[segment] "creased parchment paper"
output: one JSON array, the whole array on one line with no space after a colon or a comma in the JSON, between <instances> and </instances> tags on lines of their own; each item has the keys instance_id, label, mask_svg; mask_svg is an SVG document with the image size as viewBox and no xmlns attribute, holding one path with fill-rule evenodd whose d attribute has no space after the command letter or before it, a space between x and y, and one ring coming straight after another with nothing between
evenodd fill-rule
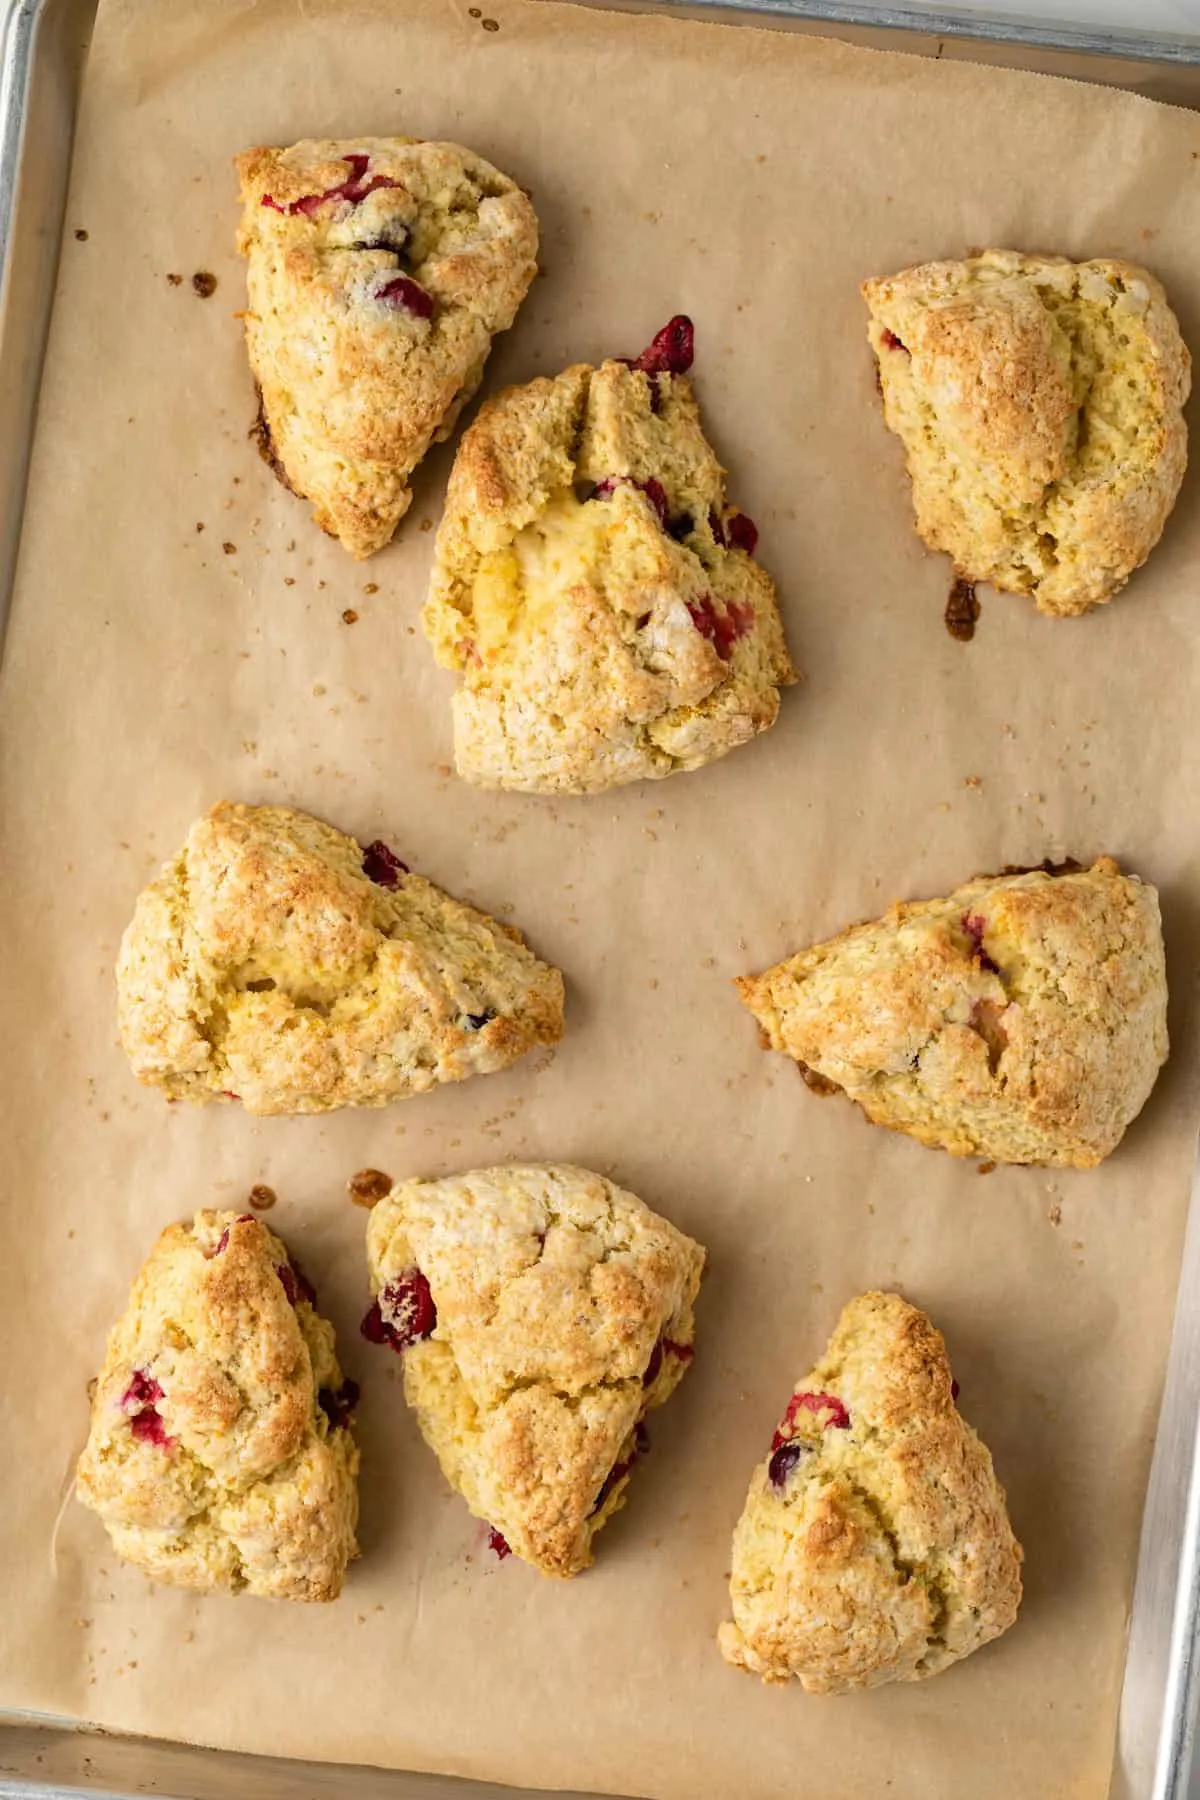
<instances>
[{"instance_id":1,"label":"creased parchment paper","mask_svg":"<svg viewBox=\"0 0 1200 1800\"><path fill-rule=\"evenodd\" d=\"M1200 349L1200 118L1080 86L832 47L800 37L491 0L492 31L462 4L109 0L89 70L2 698L4 1097L2 1686L4 1703L210 1745L644 1795L956 1800L1101 1796L1108 1778L1139 1517L1161 1383L1194 1142L1200 516L1192 477L1151 565L1113 606L1079 622L1042 621L1029 603L987 595L975 642L953 643L941 624L950 572L916 543L898 449L882 426L857 283L867 274L985 243L1146 259ZM557 804L472 791L450 775L449 689L416 625L450 452L431 458L397 545L361 566L325 540L251 452L231 155L251 143L393 131L462 139L530 186L543 224L545 273L489 369L490 385L641 347L674 310L694 315L704 416L780 586L791 645L809 674L770 735L705 773ZM112 961L137 891L219 796L295 802L399 853L452 891L516 920L569 978L568 1034L557 1057L381 1112L256 1123L235 1109L172 1107L134 1084L114 1040ZM356 1168L437 1174L512 1157L571 1158L612 1173L710 1246L696 1360L589 1575L565 1585L489 1557L404 1411L397 1358L362 1343L364 1217L344 1193ZM938 893L979 869L1110 850L1162 888L1173 993L1173 1059L1122 1150L1097 1173L992 1172L871 1129L846 1102L810 1096L790 1063L763 1055L728 980L903 896ZM259 1181L281 1196L270 1218L312 1274L362 1394L362 1558L337 1606L308 1609L156 1591L114 1560L97 1523L72 1503L55 1532L106 1331L158 1229L201 1204L238 1205ZM1009 1637L935 1682L834 1701L763 1689L719 1660L729 1541L751 1468L845 1298L872 1284L900 1284L947 1332L966 1413L992 1447L1028 1557L1026 1607Z\"/></svg>"}]
</instances>

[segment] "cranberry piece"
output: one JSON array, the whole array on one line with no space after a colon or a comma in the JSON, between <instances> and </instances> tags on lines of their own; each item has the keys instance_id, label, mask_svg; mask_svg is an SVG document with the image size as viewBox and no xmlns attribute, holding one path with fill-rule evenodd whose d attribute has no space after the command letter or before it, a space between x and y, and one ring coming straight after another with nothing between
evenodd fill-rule
<instances>
[{"instance_id":1,"label":"cranberry piece","mask_svg":"<svg viewBox=\"0 0 1200 1800\"><path fill-rule=\"evenodd\" d=\"M951 1397L955 1402L959 1396L960 1388L958 1381L952 1378L951 1389Z\"/></svg>"},{"instance_id":2,"label":"cranberry piece","mask_svg":"<svg viewBox=\"0 0 1200 1800\"><path fill-rule=\"evenodd\" d=\"M364 849L362 864L363 873L373 882L390 890L398 888L402 874L410 872L407 864L397 857L387 844L380 840L376 840Z\"/></svg>"},{"instance_id":3,"label":"cranberry piece","mask_svg":"<svg viewBox=\"0 0 1200 1800\"><path fill-rule=\"evenodd\" d=\"M690 1361L694 1355L694 1347L662 1337L655 1344L642 1379L643 1388L648 1388L653 1385L661 1369L665 1353L683 1362Z\"/></svg>"},{"instance_id":4,"label":"cranberry piece","mask_svg":"<svg viewBox=\"0 0 1200 1800\"><path fill-rule=\"evenodd\" d=\"M488 1010L478 1014L464 1014L464 1024L467 1029L473 1032L480 1030L495 1019L498 1015L492 1011Z\"/></svg>"},{"instance_id":5,"label":"cranberry piece","mask_svg":"<svg viewBox=\"0 0 1200 1800\"><path fill-rule=\"evenodd\" d=\"M382 251L400 256L406 247L409 239L408 229L399 221L388 225L388 236L355 242L350 248L356 251Z\"/></svg>"},{"instance_id":6,"label":"cranberry piece","mask_svg":"<svg viewBox=\"0 0 1200 1800\"><path fill-rule=\"evenodd\" d=\"M224 1251L228 1246L230 1235L230 1227L225 1227L221 1233L214 1247L210 1250L204 1252L206 1259L211 1260ZM237 1215L236 1222L254 1222L254 1215L250 1213Z\"/></svg>"},{"instance_id":7,"label":"cranberry piece","mask_svg":"<svg viewBox=\"0 0 1200 1800\"><path fill-rule=\"evenodd\" d=\"M885 327L881 333L882 344L889 349L903 351L908 354L907 348L898 336L889 329Z\"/></svg>"},{"instance_id":8,"label":"cranberry piece","mask_svg":"<svg viewBox=\"0 0 1200 1800\"><path fill-rule=\"evenodd\" d=\"M983 938L986 928L986 922L981 915L964 914L961 922L963 931L973 941L975 957L982 969L988 972L999 973L999 967L983 948Z\"/></svg>"},{"instance_id":9,"label":"cranberry piece","mask_svg":"<svg viewBox=\"0 0 1200 1800\"><path fill-rule=\"evenodd\" d=\"M786 1441L774 1450L770 1458L768 1469L768 1478L771 1486L779 1493L783 1492L794 1469L808 1451L808 1447L797 1441Z\"/></svg>"},{"instance_id":10,"label":"cranberry piece","mask_svg":"<svg viewBox=\"0 0 1200 1800\"><path fill-rule=\"evenodd\" d=\"M729 543L751 557L754 556L759 536L757 527L747 515L738 512L733 514L726 522L725 527Z\"/></svg>"},{"instance_id":11,"label":"cranberry piece","mask_svg":"<svg viewBox=\"0 0 1200 1800\"><path fill-rule=\"evenodd\" d=\"M318 1404L326 1416L332 1429L347 1428L353 1411L360 1397L360 1387L354 1380L347 1378L338 1390L323 1388L318 1391Z\"/></svg>"},{"instance_id":12,"label":"cranberry piece","mask_svg":"<svg viewBox=\"0 0 1200 1800\"><path fill-rule=\"evenodd\" d=\"M160 1384L145 1371L140 1369L134 1371L130 1383L120 1401L121 1408L126 1411L151 1407L163 1396L163 1390Z\"/></svg>"},{"instance_id":13,"label":"cranberry piece","mask_svg":"<svg viewBox=\"0 0 1200 1800\"><path fill-rule=\"evenodd\" d=\"M289 1303L295 1308L301 1298L311 1306L316 1306L316 1291L297 1264L276 1264L276 1272Z\"/></svg>"},{"instance_id":14,"label":"cranberry piece","mask_svg":"<svg viewBox=\"0 0 1200 1800\"><path fill-rule=\"evenodd\" d=\"M140 1441L149 1442L165 1449L171 1448L175 1441L167 1434L164 1422L155 1403L163 1397L162 1386L143 1370L135 1370L128 1387L120 1402L122 1410L129 1414L130 1431Z\"/></svg>"},{"instance_id":15,"label":"cranberry piece","mask_svg":"<svg viewBox=\"0 0 1200 1800\"><path fill-rule=\"evenodd\" d=\"M432 296L407 275L397 275L375 291L375 299L399 306L414 316L423 319L431 319L434 309L434 302Z\"/></svg>"},{"instance_id":16,"label":"cranberry piece","mask_svg":"<svg viewBox=\"0 0 1200 1800\"><path fill-rule=\"evenodd\" d=\"M175 1441L167 1434L164 1422L157 1410L151 1407L146 1409L130 1418L130 1428L132 1433L138 1440L148 1442L165 1449L171 1448Z\"/></svg>"},{"instance_id":17,"label":"cranberry piece","mask_svg":"<svg viewBox=\"0 0 1200 1800\"><path fill-rule=\"evenodd\" d=\"M803 1409L816 1414L827 1412L832 1415L825 1423L825 1428L849 1429L851 1421L849 1413L843 1402L836 1397L824 1392L792 1394L784 1418L772 1441L772 1452L790 1441L796 1416Z\"/></svg>"},{"instance_id":18,"label":"cranberry piece","mask_svg":"<svg viewBox=\"0 0 1200 1800\"><path fill-rule=\"evenodd\" d=\"M684 374L691 368L694 358L694 327L691 319L684 315L675 315L656 335L652 341L636 360L633 366L651 376L661 373Z\"/></svg>"},{"instance_id":19,"label":"cranberry piece","mask_svg":"<svg viewBox=\"0 0 1200 1800\"><path fill-rule=\"evenodd\" d=\"M351 167L351 175L343 182L320 193L304 196L293 202L280 204L271 195L264 195L261 204L283 214L313 216L320 206L329 201L344 199L354 206L371 193L379 189L396 187L399 183L381 174L364 180L371 157L365 153L350 153L343 160Z\"/></svg>"},{"instance_id":20,"label":"cranberry piece","mask_svg":"<svg viewBox=\"0 0 1200 1800\"><path fill-rule=\"evenodd\" d=\"M648 1453L650 1446L649 1434L644 1422L639 1419L634 1428L634 1443L627 1456L619 1460L608 1473L598 1493L591 1510L593 1515L600 1510L618 1483L633 1467L639 1458Z\"/></svg>"},{"instance_id":21,"label":"cranberry piece","mask_svg":"<svg viewBox=\"0 0 1200 1800\"><path fill-rule=\"evenodd\" d=\"M487 1547L494 1553L498 1560L503 1561L512 1554L511 1547L501 1533L494 1527L488 1526Z\"/></svg>"},{"instance_id":22,"label":"cranberry piece","mask_svg":"<svg viewBox=\"0 0 1200 1800\"><path fill-rule=\"evenodd\" d=\"M754 610L747 604L732 600L726 603L725 612L719 611L711 595L707 595L699 602L686 602L695 630L712 643L722 661L730 661L734 642L750 630L754 622Z\"/></svg>"},{"instance_id":23,"label":"cranberry piece","mask_svg":"<svg viewBox=\"0 0 1200 1800\"><path fill-rule=\"evenodd\" d=\"M657 515L661 526L666 527L668 510L667 496L660 482L652 476L643 482L627 476L616 476L606 478L597 484L589 498L599 500L609 499L618 486L623 484L635 486L645 493Z\"/></svg>"},{"instance_id":24,"label":"cranberry piece","mask_svg":"<svg viewBox=\"0 0 1200 1800\"><path fill-rule=\"evenodd\" d=\"M437 1314L428 1281L419 1269L412 1268L385 1286L378 1300L373 1303L362 1321L361 1332L371 1343L386 1344L398 1353L416 1342L429 1337L436 1326Z\"/></svg>"}]
</instances>

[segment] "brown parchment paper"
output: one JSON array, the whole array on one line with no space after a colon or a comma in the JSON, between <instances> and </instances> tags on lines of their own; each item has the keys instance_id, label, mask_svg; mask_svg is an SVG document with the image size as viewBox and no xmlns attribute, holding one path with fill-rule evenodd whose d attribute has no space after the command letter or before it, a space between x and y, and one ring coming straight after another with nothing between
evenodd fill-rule
<instances>
[{"instance_id":1,"label":"brown parchment paper","mask_svg":"<svg viewBox=\"0 0 1200 1800\"><path fill-rule=\"evenodd\" d=\"M954 644L941 623L949 570L916 543L898 450L881 423L857 282L867 274L986 243L1143 258L1164 278L1192 344L1200 348L1200 119L1130 97L1016 74L871 54L787 35L488 0L494 31L456 0L107 1L90 63L0 710L5 1124L0 1672L4 1703L202 1744L644 1795L970 1800L1102 1795L1107 1784L1139 1516L1162 1376L1194 1144L1199 509L1191 476L1159 551L1117 604L1080 622L1042 621L1028 603L988 595L975 642ZM705 773L558 804L473 791L450 776L449 678L436 670L416 624L450 452L431 458L397 545L366 565L352 565L251 453L231 156L249 143L391 131L462 138L530 185L543 223L545 274L492 362L489 385L640 347L676 309L697 320L699 395L738 503L756 518L806 680L767 737ZM448 889L516 919L569 977L568 1035L557 1057L379 1113L257 1123L235 1110L174 1108L133 1084L114 1039L112 961L136 892L218 796L291 801L396 849ZM405 1414L395 1359L362 1343L364 1218L343 1187L359 1166L435 1174L511 1157L572 1158L613 1173L710 1246L696 1360L591 1574L565 1585L490 1559ZM728 981L903 895L935 894L980 869L1111 850L1162 888L1172 985L1174 1057L1125 1147L1095 1174L977 1169L869 1127L844 1100L816 1101L787 1062L764 1055ZM272 1219L313 1275L362 1395L362 1558L337 1606L307 1609L155 1591L112 1557L96 1522L71 1503L55 1532L106 1330L157 1230L200 1204L240 1205L255 1181L279 1191ZM791 1382L820 1348L843 1300L871 1284L899 1284L946 1329L967 1413L993 1449L1028 1556L1026 1607L1009 1637L933 1683L829 1702L763 1689L718 1659L730 1530Z\"/></svg>"}]
</instances>

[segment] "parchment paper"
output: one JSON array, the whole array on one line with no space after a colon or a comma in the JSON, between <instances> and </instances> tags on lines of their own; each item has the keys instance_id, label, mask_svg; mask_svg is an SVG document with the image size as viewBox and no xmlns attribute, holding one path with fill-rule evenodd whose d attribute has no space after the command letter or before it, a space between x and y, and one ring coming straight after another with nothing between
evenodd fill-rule
<instances>
[{"instance_id":1,"label":"parchment paper","mask_svg":"<svg viewBox=\"0 0 1200 1800\"><path fill-rule=\"evenodd\" d=\"M1200 512L1190 476L1161 548L1117 604L1080 622L1045 622L1027 602L988 596L974 643L951 642L941 620L950 574L914 537L898 448L883 430L856 283L867 274L989 243L1144 258L1165 280L1191 342L1200 349L1200 119L1132 98L1016 74L881 56L785 35L488 0L494 31L457 2L108 0L90 65L2 698L4 1080L4 1519L0 1555L0 1675L5 1703L212 1745L646 1795L969 1800L1102 1795L1107 1782L1140 1508L1157 1410L1194 1144ZM398 544L367 565L352 565L251 453L231 156L251 143L390 131L462 138L530 185L543 223L545 274L489 368L489 385L640 347L674 310L695 316L704 415L780 585L791 644L809 674L770 735L706 772L588 800L551 803L475 792L450 776L449 690L416 626L450 452L431 458ZM515 919L569 977L568 1034L557 1058L380 1112L256 1123L236 1110L171 1107L134 1084L114 1040L112 962L135 896L201 809L219 796L294 802L397 851L447 888ZM710 1246L696 1361L589 1575L565 1585L490 1559L405 1413L396 1359L361 1342L364 1220L343 1185L359 1166L436 1174L511 1157L573 1158L614 1174ZM817 1101L785 1060L764 1056L728 981L903 895L936 894L978 870L1105 849L1161 886L1173 993L1173 1059L1123 1149L1095 1174L991 1173L870 1128L844 1100ZM97 1522L70 1504L54 1537L106 1331L158 1229L201 1204L239 1205L255 1181L280 1193L271 1219L312 1274L363 1395L362 1558L336 1607L307 1609L155 1591L111 1556ZM946 1329L967 1414L992 1447L1028 1557L1026 1606L1009 1637L933 1683L829 1702L761 1688L718 1658L730 1530L791 1383L819 1350L844 1299L871 1284L899 1284Z\"/></svg>"}]
</instances>

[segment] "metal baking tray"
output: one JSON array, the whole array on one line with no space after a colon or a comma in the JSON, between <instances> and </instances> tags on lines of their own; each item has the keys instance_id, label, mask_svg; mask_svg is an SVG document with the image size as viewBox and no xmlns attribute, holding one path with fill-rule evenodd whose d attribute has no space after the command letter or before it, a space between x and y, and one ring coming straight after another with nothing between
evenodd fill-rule
<instances>
[{"instance_id":1,"label":"metal baking tray","mask_svg":"<svg viewBox=\"0 0 1200 1800\"><path fill-rule=\"evenodd\" d=\"M60 247L77 99L98 0L0 0L0 652L20 532L30 448ZM1110 1800L1200 1800L1200 1780L1192 1780L1192 1745L1200 1683L1200 1179L1193 1191L1160 1418L1145 1507ZM678 12L836 36L876 47L996 62L1130 88L1200 110L1200 0L1179 0L1178 11L1194 15L1190 30L1151 35L1121 26L1108 31L1051 15L1075 0L1046 0L1033 20L1034 0L1015 0L993 12L980 0L957 5L915 0L896 6L860 0L598 0L624 9ZM317 1800L353 1793L354 1800L481 1800L516 1790L440 1777L237 1755L99 1733L65 1719L7 1713L0 1693L0 1796L33 1800L101 1793L126 1797L149 1793L205 1800L292 1800L298 1789Z\"/></svg>"}]
</instances>

